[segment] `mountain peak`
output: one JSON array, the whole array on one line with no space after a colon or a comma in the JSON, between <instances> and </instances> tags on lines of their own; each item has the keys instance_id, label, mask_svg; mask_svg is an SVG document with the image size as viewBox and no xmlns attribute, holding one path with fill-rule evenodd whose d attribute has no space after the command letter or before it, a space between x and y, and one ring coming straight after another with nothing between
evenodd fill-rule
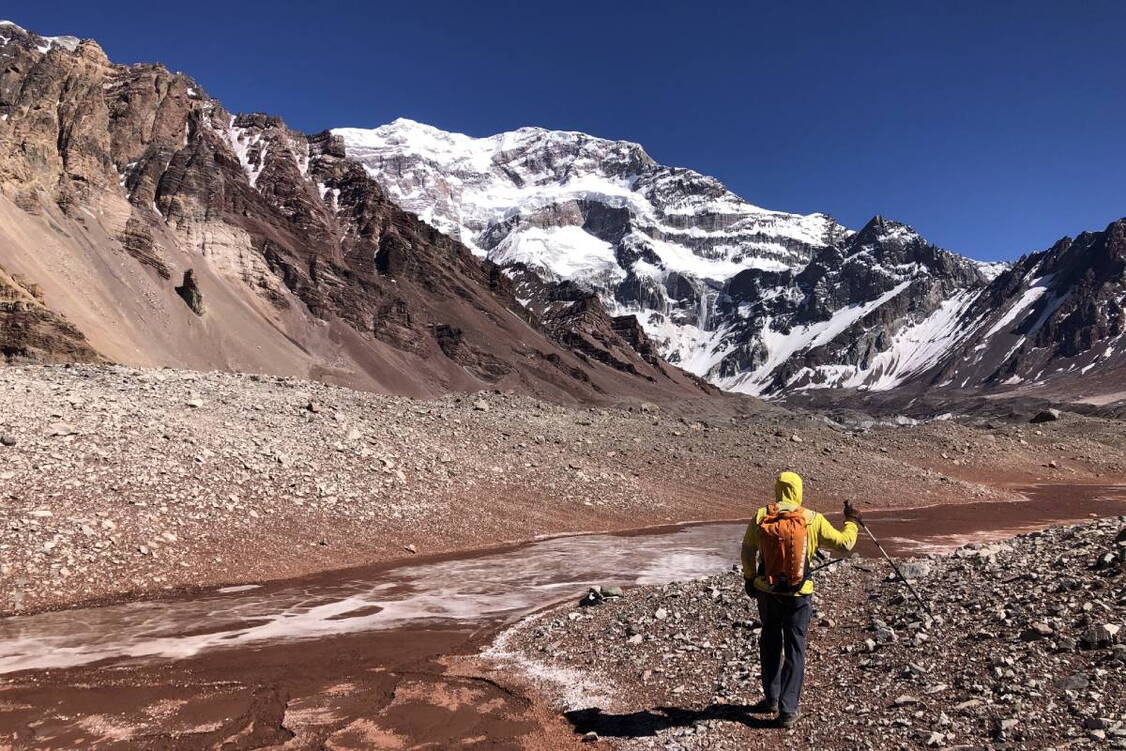
<instances>
[{"instance_id":1,"label":"mountain peak","mask_svg":"<svg viewBox=\"0 0 1126 751\"><path fill-rule=\"evenodd\" d=\"M479 166L485 165L499 154L501 162L509 159L504 155L553 151L577 157L596 155L614 156L618 159L649 165L655 163L639 144L628 141L602 139L577 131L553 130L535 126L523 126L515 129L481 137L446 130L401 116L391 122L373 129L355 128L338 128L333 131L359 147L371 149L408 149L414 154L443 163L467 159Z\"/></svg>"},{"instance_id":2,"label":"mountain peak","mask_svg":"<svg viewBox=\"0 0 1126 751\"><path fill-rule=\"evenodd\" d=\"M876 215L866 223L864 227L857 233L857 239L861 246L878 242L883 243L890 241L898 242L902 246L916 241L925 242L921 235L913 228L906 224L885 218L881 215Z\"/></svg>"},{"instance_id":3,"label":"mountain peak","mask_svg":"<svg viewBox=\"0 0 1126 751\"><path fill-rule=\"evenodd\" d=\"M15 33L26 38L41 53L46 53L53 47L58 46L70 52L76 52L83 41L77 37L67 35L46 37L30 31L9 20L0 20L0 45L10 40L10 36L3 33L6 31ZM96 43L88 42L90 44L97 47Z\"/></svg>"}]
</instances>

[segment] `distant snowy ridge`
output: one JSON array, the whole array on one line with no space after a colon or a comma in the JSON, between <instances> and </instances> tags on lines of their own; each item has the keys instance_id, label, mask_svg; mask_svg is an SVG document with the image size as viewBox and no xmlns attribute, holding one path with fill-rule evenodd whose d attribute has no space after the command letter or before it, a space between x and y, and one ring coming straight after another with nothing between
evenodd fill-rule
<instances>
[{"instance_id":1,"label":"distant snowy ridge","mask_svg":"<svg viewBox=\"0 0 1126 751\"><path fill-rule=\"evenodd\" d=\"M736 196L713 179L691 171L658 165L637 143L599 139L582 133L529 127L481 139L453 133L405 119L374 129L338 128L331 132L344 138L349 156L361 162L399 204L480 254L502 261L532 262L551 274L557 271L552 259L521 251L518 237L530 228L513 222L573 203L596 202L610 210L628 211L638 252L648 248L667 270L723 281L746 267L786 269L806 259L810 249L823 245L827 236L844 230L823 213L805 216L761 209ZM553 227L535 227L548 235L557 226L577 227L589 240L572 233L569 243L590 257L595 272L608 258L603 245L625 238L608 239L597 227L584 225L582 208L569 216L559 216ZM556 276L573 279L576 264L558 259L563 264Z\"/></svg>"},{"instance_id":2,"label":"distant snowy ridge","mask_svg":"<svg viewBox=\"0 0 1126 751\"><path fill-rule=\"evenodd\" d=\"M599 139L583 133L527 128L478 139L403 119L375 129L337 128L346 150L403 207L509 271L524 302L546 312L585 292L596 294L612 316L635 315L663 358L726 389L768 397L797 391L842 388L884 392L911 384L957 387L1021 384L1088 367L1085 360L1026 374L1027 363L1044 361L1051 347L1042 343L1072 304L1073 274L1066 283L1026 265L975 261L935 247L908 226L877 217L856 233L823 214L800 215L762 209L733 194L714 178L657 163L637 143ZM529 270L543 283L526 284ZM1112 316L1108 329L1117 333L1118 318Z\"/></svg>"}]
</instances>

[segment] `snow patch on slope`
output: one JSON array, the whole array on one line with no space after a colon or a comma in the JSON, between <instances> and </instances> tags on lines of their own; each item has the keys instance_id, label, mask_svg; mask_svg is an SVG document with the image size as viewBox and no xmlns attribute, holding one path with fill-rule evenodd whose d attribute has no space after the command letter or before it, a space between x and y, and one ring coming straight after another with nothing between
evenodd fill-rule
<instances>
[{"instance_id":1,"label":"snow patch on slope","mask_svg":"<svg viewBox=\"0 0 1126 751\"><path fill-rule=\"evenodd\" d=\"M617 264L613 250L609 243L602 241L575 225L549 228L534 228L521 234L507 237L491 254L492 260L499 264L522 263L541 270L556 279L572 279L579 282L602 284L620 279L625 274Z\"/></svg>"},{"instance_id":2,"label":"snow patch on slope","mask_svg":"<svg viewBox=\"0 0 1126 751\"><path fill-rule=\"evenodd\" d=\"M963 319L983 291L979 289L962 291L942 303L931 315L912 325L905 326L896 333L890 347L876 356L867 368L852 366L836 366L835 379L827 377L821 387L834 386L881 391L889 390L898 386L912 376L919 374L939 363L941 359L976 330L976 322Z\"/></svg>"},{"instance_id":3,"label":"snow patch on slope","mask_svg":"<svg viewBox=\"0 0 1126 751\"><path fill-rule=\"evenodd\" d=\"M251 187L256 187L256 183L266 162L264 150L259 150L262 139L261 133L234 125L237 116L232 115L225 134L230 145L248 177Z\"/></svg>"},{"instance_id":4,"label":"snow patch on slope","mask_svg":"<svg viewBox=\"0 0 1126 751\"><path fill-rule=\"evenodd\" d=\"M1036 278L1030 283L1028 288L1022 295L990 329L983 337L983 341L989 339L1016 321L1019 317L1039 300L1051 287L1054 276L1050 274Z\"/></svg>"},{"instance_id":5,"label":"snow patch on slope","mask_svg":"<svg viewBox=\"0 0 1126 751\"><path fill-rule=\"evenodd\" d=\"M814 349L831 341L843 333L854 324L907 289L911 282L906 280L872 301L845 307L836 311L826 320L803 326L792 327L788 332L777 331L771 327L772 320L766 318L761 331L760 340L766 355L765 361L754 370L721 381L720 386L728 390L759 396L770 385L774 371L796 354Z\"/></svg>"},{"instance_id":6,"label":"snow patch on slope","mask_svg":"<svg viewBox=\"0 0 1126 751\"><path fill-rule=\"evenodd\" d=\"M981 273L987 282L991 282L1003 273L1011 268L1012 264L1008 262L994 262L972 261L977 268Z\"/></svg>"}]
</instances>

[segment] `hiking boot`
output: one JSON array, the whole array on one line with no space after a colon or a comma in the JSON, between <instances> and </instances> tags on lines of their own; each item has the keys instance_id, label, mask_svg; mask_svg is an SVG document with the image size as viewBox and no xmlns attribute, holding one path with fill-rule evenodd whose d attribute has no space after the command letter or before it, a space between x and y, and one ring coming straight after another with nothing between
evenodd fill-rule
<instances>
[{"instance_id":1,"label":"hiking boot","mask_svg":"<svg viewBox=\"0 0 1126 751\"><path fill-rule=\"evenodd\" d=\"M764 698L755 704L749 707L748 711L753 714L775 714L778 712L779 706L777 702Z\"/></svg>"},{"instance_id":2,"label":"hiking boot","mask_svg":"<svg viewBox=\"0 0 1126 751\"><path fill-rule=\"evenodd\" d=\"M784 729L790 729L797 723L800 718L800 712L786 713L779 714L778 721L779 726Z\"/></svg>"}]
</instances>

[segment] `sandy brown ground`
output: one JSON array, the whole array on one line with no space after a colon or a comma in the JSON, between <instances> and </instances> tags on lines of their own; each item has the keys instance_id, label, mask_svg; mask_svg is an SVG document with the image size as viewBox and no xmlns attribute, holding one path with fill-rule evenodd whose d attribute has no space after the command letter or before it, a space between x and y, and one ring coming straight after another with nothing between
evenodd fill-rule
<instances>
[{"instance_id":1,"label":"sandy brown ground","mask_svg":"<svg viewBox=\"0 0 1126 751\"><path fill-rule=\"evenodd\" d=\"M0 611L26 612L94 599L286 577L426 553L473 548L568 531L622 529L689 519L743 518L761 501L777 471L792 467L804 474L812 504L834 509L845 496L871 506L895 507L1011 497L996 483L1055 480L1103 482L1126 473L1126 447L1120 423L1070 415L1056 423L1028 425L1024 416L988 427L952 420L914 426L829 424L822 418L766 408L744 414L716 413L713 403L686 406L675 416L651 405L579 410L496 392L420 401L273 377L111 367L9 367L0 370Z\"/></svg>"},{"instance_id":2,"label":"sandy brown ground","mask_svg":"<svg viewBox=\"0 0 1126 751\"><path fill-rule=\"evenodd\" d=\"M136 749L322 749L364 751L372 749L463 748L545 751L581 746L567 722L517 681L500 683L479 671L448 670L446 665L480 649L485 635L454 629L414 629L385 634L369 634L206 654L157 666L94 667L16 675L0 680L0 749L88 748L129 750Z\"/></svg>"}]
</instances>

